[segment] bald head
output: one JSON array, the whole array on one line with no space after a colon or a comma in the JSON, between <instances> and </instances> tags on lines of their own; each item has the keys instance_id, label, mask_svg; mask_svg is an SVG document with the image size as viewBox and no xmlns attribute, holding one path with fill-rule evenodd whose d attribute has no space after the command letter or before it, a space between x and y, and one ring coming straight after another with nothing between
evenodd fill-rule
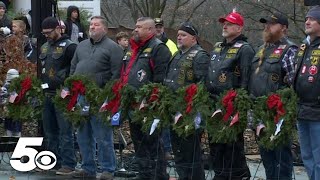
<instances>
[{"instance_id":1,"label":"bald head","mask_svg":"<svg viewBox=\"0 0 320 180\"><path fill-rule=\"evenodd\" d=\"M153 19L149 17L142 17L138 19L137 20L137 21L135 29L133 33L135 41L140 42L140 41L144 41L151 37L155 35L156 32L155 23Z\"/></svg>"}]
</instances>

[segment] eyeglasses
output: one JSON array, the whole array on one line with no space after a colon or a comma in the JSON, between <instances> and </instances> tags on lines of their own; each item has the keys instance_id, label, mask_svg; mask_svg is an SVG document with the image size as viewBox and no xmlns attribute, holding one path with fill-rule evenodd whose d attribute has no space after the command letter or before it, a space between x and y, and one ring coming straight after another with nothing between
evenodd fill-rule
<instances>
[{"instance_id":1,"label":"eyeglasses","mask_svg":"<svg viewBox=\"0 0 320 180\"><path fill-rule=\"evenodd\" d=\"M184 23L183 26L192 30L197 37L198 35L198 31L194 29L194 28L191 24L187 23Z\"/></svg>"},{"instance_id":2,"label":"eyeglasses","mask_svg":"<svg viewBox=\"0 0 320 180\"><path fill-rule=\"evenodd\" d=\"M53 29L47 32L41 32L41 34L45 35L49 35L56 29Z\"/></svg>"}]
</instances>

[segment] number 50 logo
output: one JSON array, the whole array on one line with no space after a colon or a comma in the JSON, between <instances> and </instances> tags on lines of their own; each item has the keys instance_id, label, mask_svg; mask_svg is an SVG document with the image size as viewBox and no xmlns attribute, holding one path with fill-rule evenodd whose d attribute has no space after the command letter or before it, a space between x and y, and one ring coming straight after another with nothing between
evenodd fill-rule
<instances>
[{"instance_id":1,"label":"number 50 logo","mask_svg":"<svg viewBox=\"0 0 320 180\"><path fill-rule=\"evenodd\" d=\"M39 152L35 149L28 146L41 146L43 141L43 137L20 137L19 140L11 157L10 162L11 165L15 170L25 172L30 171L36 168L37 167L44 170L48 170L53 168L56 164L56 156L50 151L43 151ZM29 159L28 162L24 163L21 162L21 158L26 155Z\"/></svg>"}]
</instances>

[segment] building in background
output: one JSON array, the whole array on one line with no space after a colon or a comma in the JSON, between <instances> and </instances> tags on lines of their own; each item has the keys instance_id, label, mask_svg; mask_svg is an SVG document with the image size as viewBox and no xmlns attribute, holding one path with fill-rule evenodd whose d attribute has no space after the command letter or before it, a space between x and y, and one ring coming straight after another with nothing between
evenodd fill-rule
<instances>
[{"instance_id":1,"label":"building in background","mask_svg":"<svg viewBox=\"0 0 320 180\"><path fill-rule=\"evenodd\" d=\"M67 9L68 6L73 5L74 5L82 9L89 11L93 16L98 15L100 15L101 10L100 9L100 1L102 0L82 0L74 1L62 0L58 0L58 8L61 9ZM27 14L31 9L31 0L12 0L13 8L15 12L22 12L23 14Z\"/></svg>"}]
</instances>

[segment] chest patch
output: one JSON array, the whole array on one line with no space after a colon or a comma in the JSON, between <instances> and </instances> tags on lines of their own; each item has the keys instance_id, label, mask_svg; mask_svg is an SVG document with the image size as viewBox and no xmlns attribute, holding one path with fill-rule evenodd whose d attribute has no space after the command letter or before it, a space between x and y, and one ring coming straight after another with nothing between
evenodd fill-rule
<instances>
[{"instance_id":1,"label":"chest patch","mask_svg":"<svg viewBox=\"0 0 320 180\"><path fill-rule=\"evenodd\" d=\"M146 74L146 71L142 69L138 71L137 74L137 78L139 82L143 82L141 81L145 78Z\"/></svg>"}]
</instances>

